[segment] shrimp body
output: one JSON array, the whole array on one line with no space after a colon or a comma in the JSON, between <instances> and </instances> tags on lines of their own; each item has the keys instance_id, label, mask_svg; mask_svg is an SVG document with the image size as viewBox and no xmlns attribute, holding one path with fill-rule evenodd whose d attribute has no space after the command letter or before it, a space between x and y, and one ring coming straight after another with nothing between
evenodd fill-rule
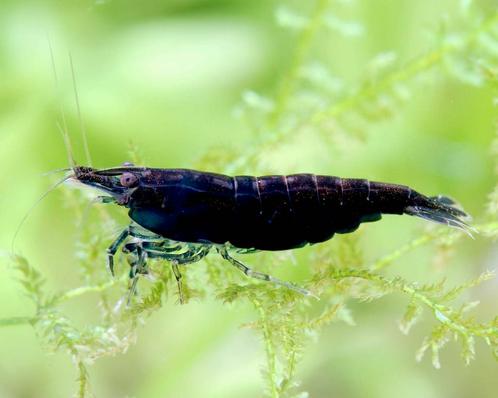
<instances>
[{"instance_id":1,"label":"shrimp body","mask_svg":"<svg viewBox=\"0 0 498 398\"><path fill-rule=\"evenodd\" d=\"M443 196L427 197L406 186L358 179L352 179L310 174L278 175L257 177L247 176L231 176L185 169L165 169L134 167L123 167L100 170L84 167L75 167L74 178L80 182L102 190L112 197L112 201L129 209L128 215L134 222L161 239L173 242L181 242L190 247L190 257L199 251L199 247L217 247L224 258L237 261L228 256L227 247L243 250L286 250L329 240L336 233L342 234L352 232L362 223L380 220L383 214L409 214L469 231L464 219L468 216L450 199ZM151 255L161 251L156 243L146 245ZM163 258L171 259L169 252L164 254ZM201 250L204 255L208 252Z\"/></svg>"}]
</instances>

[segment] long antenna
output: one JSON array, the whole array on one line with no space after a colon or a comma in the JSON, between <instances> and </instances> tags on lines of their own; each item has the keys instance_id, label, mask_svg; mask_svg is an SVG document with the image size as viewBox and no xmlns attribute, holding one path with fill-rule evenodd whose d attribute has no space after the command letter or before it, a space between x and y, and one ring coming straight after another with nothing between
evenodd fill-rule
<instances>
[{"instance_id":1,"label":"long antenna","mask_svg":"<svg viewBox=\"0 0 498 398\"><path fill-rule=\"evenodd\" d=\"M65 177L57 182L38 198L38 199L25 214L21 220L14 234L11 244L11 252L14 253L16 239L22 227L26 221L28 217L32 214L33 211L40 203L46 196L71 177L71 175Z\"/></svg>"},{"instance_id":2,"label":"long antenna","mask_svg":"<svg viewBox=\"0 0 498 398\"><path fill-rule=\"evenodd\" d=\"M52 68L54 76L55 87L57 94L58 103L62 120L62 126L58 125L59 129L60 129L63 136L68 158L69 164L71 168L75 168L76 163L72 149L69 135L66 120L64 109L60 97L59 81L58 80L54 55L50 40L49 38L48 41L52 65Z\"/></svg>"},{"instance_id":3,"label":"long antenna","mask_svg":"<svg viewBox=\"0 0 498 398\"><path fill-rule=\"evenodd\" d=\"M57 125L62 135L66 149L70 168L56 170L51 173L56 172L71 171L76 166L67 127L66 119L60 95L59 82L56 67L54 55L50 39L47 34L47 39L50 52L55 89L57 96L57 100L62 120L62 125L57 121ZM46 196L67 180L72 177L72 173L57 182L42 195L39 198L26 213L21 220L21 221L15 231L11 244L11 250L14 254L15 244L16 240L21 229L24 224L33 211Z\"/></svg>"},{"instance_id":4,"label":"long antenna","mask_svg":"<svg viewBox=\"0 0 498 398\"><path fill-rule=\"evenodd\" d=\"M88 144L87 136L86 131L81 113L81 111L77 87L75 73L74 69L73 60L71 53L69 51L69 58L72 76L73 86L78 116L84 149L87 162L87 165L91 167L92 166L92 162Z\"/></svg>"},{"instance_id":5,"label":"long antenna","mask_svg":"<svg viewBox=\"0 0 498 398\"><path fill-rule=\"evenodd\" d=\"M73 154L69 135L66 128L65 130L58 121L56 124L62 136L66 149L67 149L68 161L71 166L71 169L74 169L76 166L76 162L75 162Z\"/></svg>"}]
</instances>

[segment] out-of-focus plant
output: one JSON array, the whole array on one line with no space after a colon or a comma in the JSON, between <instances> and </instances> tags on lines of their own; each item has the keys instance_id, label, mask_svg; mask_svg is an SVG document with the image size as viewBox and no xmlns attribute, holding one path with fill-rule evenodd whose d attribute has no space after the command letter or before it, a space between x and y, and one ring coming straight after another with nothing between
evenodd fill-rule
<instances>
[{"instance_id":1,"label":"out-of-focus plant","mask_svg":"<svg viewBox=\"0 0 498 398\"><path fill-rule=\"evenodd\" d=\"M413 87L421 88L425 83L420 77L432 72L440 79L455 78L472 85L489 85L495 89L495 107L498 103L498 13L494 10L486 13L463 2L460 18L446 20L435 36L434 47L418 57L403 62L392 52L378 54L365 68L364 76L352 85L332 73L330 68L313 52L313 44L322 31L329 30L346 38L361 36L364 30L360 22L341 19L340 11L348 2L317 0L309 14L288 5L278 8L275 19L297 39L294 56L273 95L245 91L236 113L247 120L259 144L240 151L210 151L194 166L233 173L250 170L254 174L275 171L264 161L274 148L283 142L290 143L296 135L316 133L328 143L335 140L366 139L369 126L381 120L392 117L409 97ZM185 271L184 292L186 299L212 295L233 306L245 301L253 306L255 320L245 326L259 333L267 359L264 375L267 397L306 397L306 392L301 391L295 373L308 341L334 320L354 324L353 315L347 304L349 300L370 301L389 294L403 295L408 302L399 324L402 333L408 333L426 311L436 320L433 329L428 331L416 356L420 360L427 351L431 352L433 366L440 367L439 352L449 341L460 341L463 361L468 364L475 356L475 341L483 338L498 360L498 318L482 323L470 315L478 303L461 300L461 293L494 276L492 272L486 272L458 286L448 287L444 280L426 284L385 275L385 269L399 264L406 254L424 245L456 250L463 233L438 227L371 263L366 263L354 235L342 238L337 242L317 246L308 259L311 275L307 287L322 299L318 301L269 284L243 279L229 267L221 267L215 257L204 260L205 268L197 267L194 273ZM170 269L162 263L151 262L152 283L126 308L127 276L111 281L103 266L97 269L94 264L105 264L106 237L117 228L113 219L103 207L99 214L101 227L82 229L78 241L76 258L83 283L81 287L54 293L47 292L43 276L23 257L15 255L13 263L23 290L33 303L33 313L27 316L0 320L0 326L30 323L50 350L64 350L70 355L78 371L78 397L85 397L89 391L87 367L98 358L123 353L136 340L136 325L145 322L148 315L160 308L170 292L177 291ZM99 320L95 325L82 328L76 326L61 308L61 304L88 293L97 293L99 297ZM498 185L490 195L485 215L477 226L485 238L498 238ZM78 192L65 192L65 201L74 209L80 223L87 200ZM287 255L262 254L272 259L261 263L275 265L291 261ZM493 155L498 158L498 137L493 145ZM130 153L135 163L142 163L135 153Z\"/></svg>"}]
</instances>

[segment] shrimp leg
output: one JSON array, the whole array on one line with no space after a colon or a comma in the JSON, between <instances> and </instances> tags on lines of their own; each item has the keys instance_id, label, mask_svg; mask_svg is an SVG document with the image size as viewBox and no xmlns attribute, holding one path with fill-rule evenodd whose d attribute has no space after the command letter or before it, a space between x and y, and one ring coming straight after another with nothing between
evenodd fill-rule
<instances>
[{"instance_id":1,"label":"shrimp leg","mask_svg":"<svg viewBox=\"0 0 498 398\"><path fill-rule=\"evenodd\" d=\"M130 234L130 227L127 227L127 228L123 230L113 243L109 246L107 250L108 260L108 267L113 277L114 275L114 257L118 249L123 243Z\"/></svg>"},{"instance_id":2,"label":"shrimp leg","mask_svg":"<svg viewBox=\"0 0 498 398\"><path fill-rule=\"evenodd\" d=\"M178 266L196 262L200 260L207 255L210 249L210 246L204 247L199 250L192 249L184 253L177 255L165 254L156 254L152 255L168 260L172 263L172 268L177 284L178 288L179 300L180 304L184 304L185 302L183 294L182 281L182 275L180 271Z\"/></svg>"},{"instance_id":3,"label":"shrimp leg","mask_svg":"<svg viewBox=\"0 0 498 398\"><path fill-rule=\"evenodd\" d=\"M161 259L171 262L174 275L177 283L180 303L183 304L184 302L183 290L181 281L182 275L178 266L196 262L199 261L209 253L211 246L194 247L188 245L178 245L170 247L161 245L165 242L139 241L141 242L128 243L125 247L124 251L130 254L134 254L134 260L130 262L131 268L129 277L133 279L132 288L134 291L139 274L147 274L146 262L146 258ZM181 250L182 246L186 247L187 251L177 254L171 253L171 250Z\"/></svg>"},{"instance_id":4,"label":"shrimp leg","mask_svg":"<svg viewBox=\"0 0 498 398\"><path fill-rule=\"evenodd\" d=\"M281 280L270 275L253 270L236 259L230 256L226 248L217 248L218 252L224 259L228 261L234 266L245 274L246 276L265 281L271 282L277 285L283 286L306 296L314 296L311 292L305 289L288 282Z\"/></svg>"},{"instance_id":5,"label":"shrimp leg","mask_svg":"<svg viewBox=\"0 0 498 398\"><path fill-rule=\"evenodd\" d=\"M141 246L137 245L136 250L137 255L136 260L130 261L130 267L131 265L130 274L131 283L128 295L127 304L129 307L131 300L132 296L136 293L136 291L138 280L140 274L146 274L147 272L146 265L147 253L143 250Z\"/></svg>"},{"instance_id":6,"label":"shrimp leg","mask_svg":"<svg viewBox=\"0 0 498 398\"><path fill-rule=\"evenodd\" d=\"M177 283L179 300L180 304L184 304L184 300L182 284L181 279L182 281L182 275L178 267L178 263L176 260L172 261L172 269Z\"/></svg>"}]
</instances>

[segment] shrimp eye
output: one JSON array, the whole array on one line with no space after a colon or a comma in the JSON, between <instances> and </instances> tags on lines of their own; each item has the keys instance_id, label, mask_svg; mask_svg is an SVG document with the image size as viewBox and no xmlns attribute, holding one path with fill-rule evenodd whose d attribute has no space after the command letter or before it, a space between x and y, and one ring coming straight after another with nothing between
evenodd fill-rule
<instances>
[{"instance_id":1,"label":"shrimp eye","mask_svg":"<svg viewBox=\"0 0 498 398\"><path fill-rule=\"evenodd\" d=\"M138 182L138 177L132 173L123 173L120 178L120 182L123 187L131 188L131 187L135 186Z\"/></svg>"}]
</instances>

